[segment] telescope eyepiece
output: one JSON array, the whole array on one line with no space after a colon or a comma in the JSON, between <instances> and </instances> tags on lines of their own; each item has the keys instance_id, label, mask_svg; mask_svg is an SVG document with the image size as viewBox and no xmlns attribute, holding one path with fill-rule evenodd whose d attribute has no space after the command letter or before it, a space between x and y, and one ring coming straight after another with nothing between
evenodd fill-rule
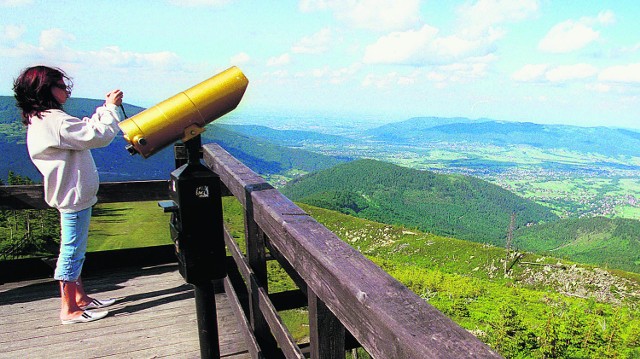
<instances>
[{"instance_id":1,"label":"telescope eyepiece","mask_svg":"<svg viewBox=\"0 0 640 359\"><path fill-rule=\"evenodd\" d=\"M129 144L128 143L125 147L125 149L131 154L129 155L134 155L138 153L138 152L133 145Z\"/></svg>"}]
</instances>

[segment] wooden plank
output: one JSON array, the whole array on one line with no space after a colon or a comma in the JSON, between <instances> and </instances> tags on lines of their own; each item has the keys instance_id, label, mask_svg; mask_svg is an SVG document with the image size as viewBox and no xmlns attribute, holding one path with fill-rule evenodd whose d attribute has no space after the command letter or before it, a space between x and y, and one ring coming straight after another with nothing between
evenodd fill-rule
<instances>
[{"instance_id":1,"label":"wooden plank","mask_svg":"<svg viewBox=\"0 0 640 359\"><path fill-rule=\"evenodd\" d=\"M127 202L146 201L165 200L169 198L170 194L170 182L167 180L155 180L151 181L110 182L101 182L98 193L98 203Z\"/></svg>"},{"instance_id":2,"label":"wooden plank","mask_svg":"<svg viewBox=\"0 0 640 359\"><path fill-rule=\"evenodd\" d=\"M224 278L225 293L227 293L231 307L234 312L235 316L244 335L248 350L252 358L264 358L256 338L251 329L250 324L246 317L239 299L229 277Z\"/></svg>"},{"instance_id":3,"label":"wooden plank","mask_svg":"<svg viewBox=\"0 0 640 359\"><path fill-rule=\"evenodd\" d=\"M274 188L262 178L224 150L220 145L213 143L202 145L203 151L203 158L206 166L219 175L221 180L227 188L239 201L246 210L247 207L247 198L252 192L264 189Z\"/></svg>"},{"instance_id":4,"label":"wooden plank","mask_svg":"<svg viewBox=\"0 0 640 359\"><path fill-rule=\"evenodd\" d=\"M109 309L110 313L106 318L95 322L75 325L61 325L58 318L59 302L58 283L51 279L14 283L0 286L0 316L2 320L0 327L0 358L55 358L59 357L80 358L170 358L181 357L198 358L200 353L192 285L185 284L174 263L160 266L137 268L126 268L89 275L84 278L85 286L89 293L101 297L115 297L120 300ZM250 357L236 318L225 293L219 293L216 298L222 358L246 359Z\"/></svg>"},{"instance_id":5,"label":"wooden plank","mask_svg":"<svg viewBox=\"0 0 640 359\"><path fill-rule=\"evenodd\" d=\"M104 182L100 184L98 195L98 203L126 202L145 201L161 200L169 198L169 181L165 180L155 180L152 181L110 182ZM0 209L46 209L50 208L44 200L44 190L42 184L35 184L33 185L22 185L0 186Z\"/></svg>"},{"instance_id":6,"label":"wooden plank","mask_svg":"<svg viewBox=\"0 0 640 359\"><path fill-rule=\"evenodd\" d=\"M305 358L303 354L277 312L275 308L269 299L268 293L262 288L256 286L255 277L252 277L251 285L257 295L260 310L273 334L275 337L279 346L286 358L294 358L303 359Z\"/></svg>"}]
</instances>

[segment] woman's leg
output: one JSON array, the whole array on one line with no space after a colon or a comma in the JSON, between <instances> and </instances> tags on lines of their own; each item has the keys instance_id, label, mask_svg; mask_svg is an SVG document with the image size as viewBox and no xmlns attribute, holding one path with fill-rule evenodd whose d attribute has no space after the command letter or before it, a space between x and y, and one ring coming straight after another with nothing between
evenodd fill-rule
<instances>
[{"instance_id":1,"label":"woman's leg","mask_svg":"<svg viewBox=\"0 0 640 359\"><path fill-rule=\"evenodd\" d=\"M88 235L88 231L91 214L91 208L89 208L78 212L68 213L61 213L61 237L60 252L54 274L54 278L60 281L62 303L60 317L64 320L77 316L83 311L79 308L78 301L78 294L86 296L82 287L78 288L78 282L85 258Z\"/></svg>"},{"instance_id":2,"label":"woman's leg","mask_svg":"<svg viewBox=\"0 0 640 359\"><path fill-rule=\"evenodd\" d=\"M82 315L83 311L84 310L80 309L76 302L76 296L77 286L76 282L63 281L59 281L60 285L61 301L60 320L68 320Z\"/></svg>"}]
</instances>

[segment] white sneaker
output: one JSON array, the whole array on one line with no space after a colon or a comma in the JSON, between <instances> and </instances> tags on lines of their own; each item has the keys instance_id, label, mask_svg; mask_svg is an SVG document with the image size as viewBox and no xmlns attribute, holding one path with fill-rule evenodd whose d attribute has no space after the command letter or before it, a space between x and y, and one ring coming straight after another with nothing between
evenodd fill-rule
<instances>
[{"instance_id":1,"label":"white sneaker","mask_svg":"<svg viewBox=\"0 0 640 359\"><path fill-rule=\"evenodd\" d=\"M90 303L84 307L80 308L84 310L97 309L104 308L113 305L116 301L116 299L112 298L103 300L93 299L91 303Z\"/></svg>"}]
</instances>

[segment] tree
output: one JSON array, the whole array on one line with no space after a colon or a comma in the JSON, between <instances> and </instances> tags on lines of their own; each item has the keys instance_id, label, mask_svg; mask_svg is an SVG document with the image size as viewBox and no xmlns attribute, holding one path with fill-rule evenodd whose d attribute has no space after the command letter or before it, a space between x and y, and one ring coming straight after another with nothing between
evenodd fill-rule
<instances>
[{"instance_id":1,"label":"tree","mask_svg":"<svg viewBox=\"0 0 640 359\"><path fill-rule=\"evenodd\" d=\"M491 323L492 330L489 334L489 339L492 346L502 355L508 358L516 358L525 353L529 353L537 347L536 341L534 333L529 330L524 325L518 313L510 304L502 304L499 309L499 318Z\"/></svg>"},{"instance_id":2,"label":"tree","mask_svg":"<svg viewBox=\"0 0 640 359\"><path fill-rule=\"evenodd\" d=\"M0 211L0 258L6 259L37 255L55 255L58 251L60 227L57 211L53 209L38 210L32 209L26 210L6 210ZM24 185L33 184L32 180L25 176L23 177L9 170L8 179L8 185Z\"/></svg>"}]
</instances>

